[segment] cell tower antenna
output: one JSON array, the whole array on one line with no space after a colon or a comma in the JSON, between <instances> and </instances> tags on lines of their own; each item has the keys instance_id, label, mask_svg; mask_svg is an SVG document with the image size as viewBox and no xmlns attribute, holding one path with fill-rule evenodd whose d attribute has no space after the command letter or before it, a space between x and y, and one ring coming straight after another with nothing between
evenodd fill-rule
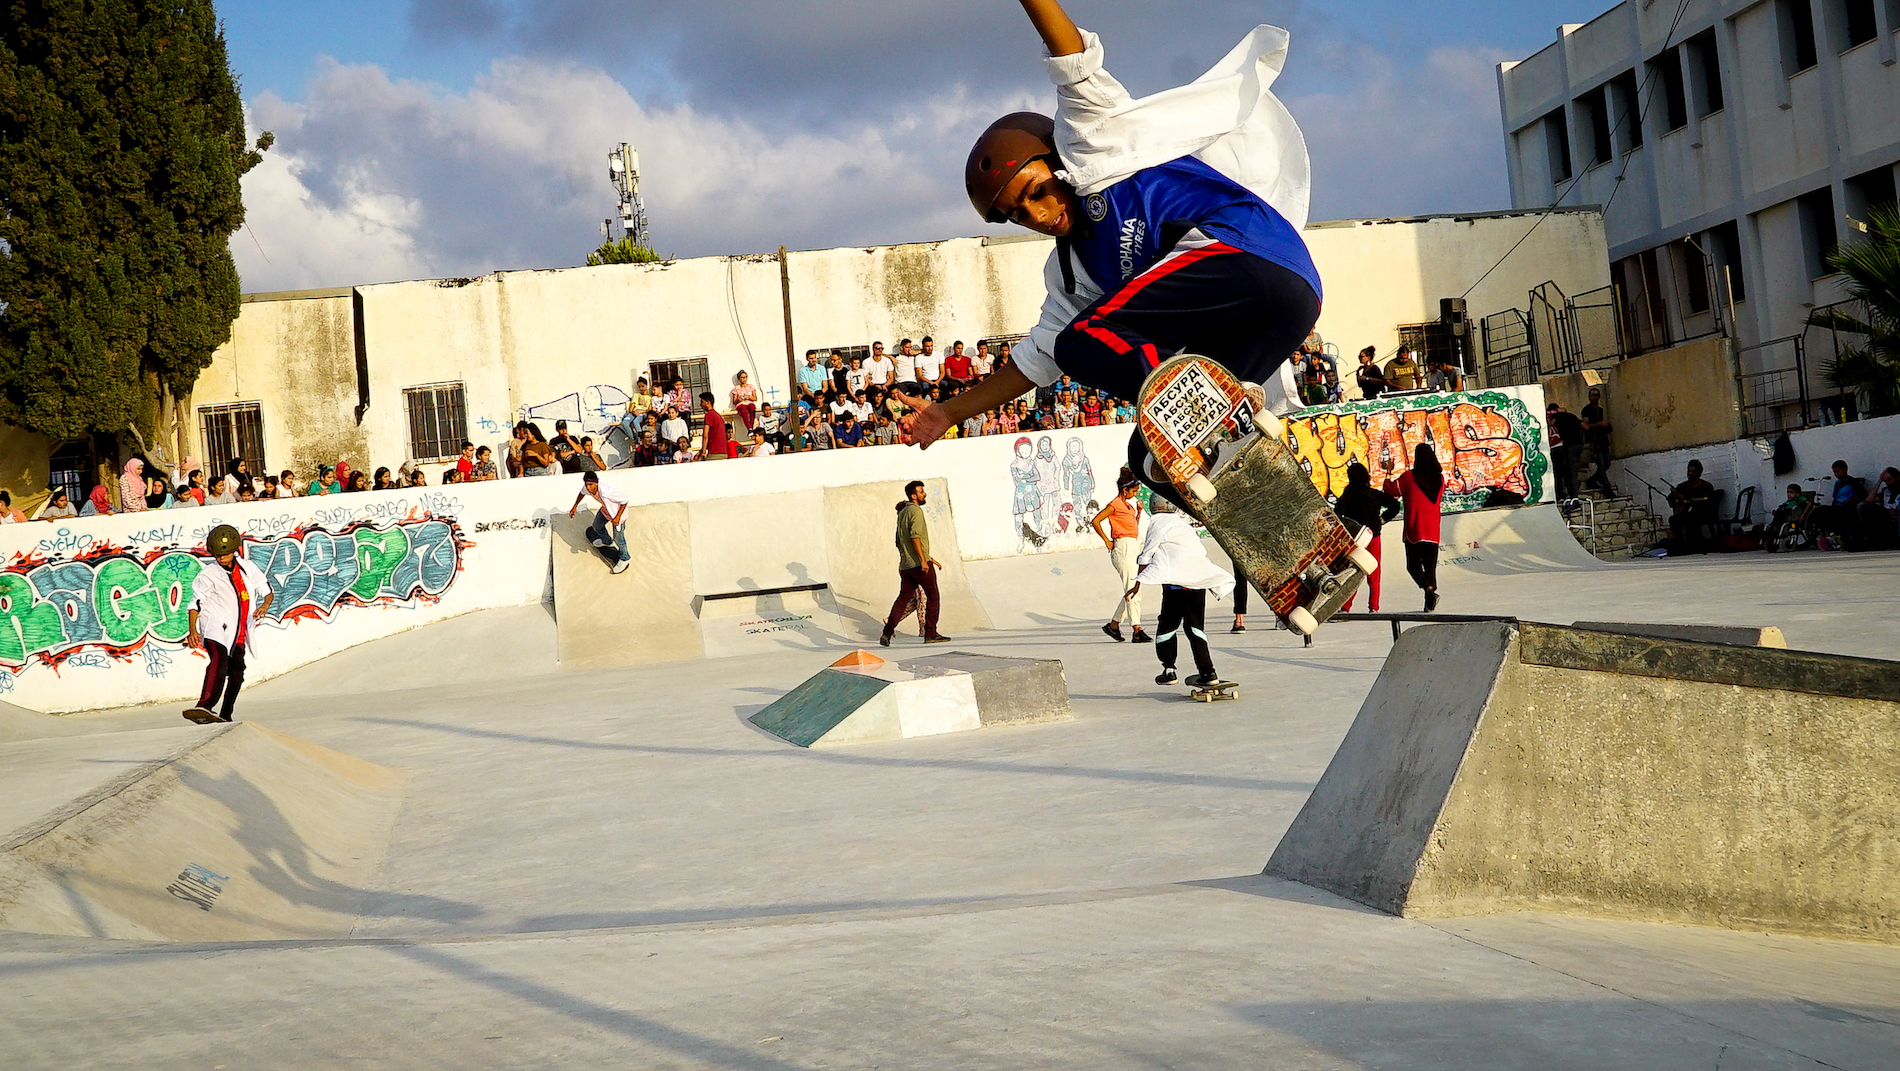
<instances>
[{"instance_id":1,"label":"cell tower antenna","mask_svg":"<svg viewBox=\"0 0 1900 1071\"><path fill-rule=\"evenodd\" d=\"M637 245L652 248L647 220L639 188L638 153L630 144L624 142L609 153L610 179L618 194L618 212L624 234L632 237Z\"/></svg>"}]
</instances>

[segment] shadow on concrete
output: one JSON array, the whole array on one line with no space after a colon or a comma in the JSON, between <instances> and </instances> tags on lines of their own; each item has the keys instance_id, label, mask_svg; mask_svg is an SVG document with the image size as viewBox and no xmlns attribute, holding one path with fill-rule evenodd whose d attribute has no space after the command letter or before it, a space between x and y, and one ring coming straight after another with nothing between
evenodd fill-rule
<instances>
[{"instance_id":1,"label":"shadow on concrete","mask_svg":"<svg viewBox=\"0 0 1900 1071\"><path fill-rule=\"evenodd\" d=\"M367 723L433 731L476 738L553 747L645 754L759 758L778 757L853 766L966 770L971 772L1064 777L1247 790L1310 793L1315 784L1212 775L1055 765L1025 765L983 760L901 758L847 753L831 749L815 750L786 746L746 749L666 746L565 739L478 729L472 727L381 717L359 719ZM751 707L737 707L734 712L742 721Z\"/></svg>"}]
</instances>

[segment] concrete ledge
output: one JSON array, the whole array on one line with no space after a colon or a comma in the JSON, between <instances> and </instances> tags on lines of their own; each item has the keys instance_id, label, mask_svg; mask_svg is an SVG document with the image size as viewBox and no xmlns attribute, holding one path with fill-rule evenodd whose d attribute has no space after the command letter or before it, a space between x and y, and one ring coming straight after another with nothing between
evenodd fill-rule
<instances>
[{"instance_id":1,"label":"concrete ledge","mask_svg":"<svg viewBox=\"0 0 1900 1071\"><path fill-rule=\"evenodd\" d=\"M862 650L824 669L748 719L753 725L800 747L825 747L944 734L994 725L1066 720L1072 716L1060 661L1005 658L952 651L891 664Z\"/></svg>"},{"instance_id":2,"label":"concrete ledge","mask_svg":"<svg viewBox=\"0 0 1900 1071\"><path fill-rule=\"evenodd\" d=\"M1273 854L1266 870L1410 918L1537 910L1900 942L1900 663L1503 622L1425 626L1403 633L1325 774Z\"/></svg>"},{"instance_id":3,"label":"concrete ledge","mask_svg":"<svg viewBox=\"0 0 1900 1071\"><path fill-rule=\"evenodd\" d=\"M1774 626L1732 626L1578 621L1573 623L1572 628L1613 632L1658 638L1751 647L1787 648L1787 643L1781 630Z\"/></svg>"}]
</instances>

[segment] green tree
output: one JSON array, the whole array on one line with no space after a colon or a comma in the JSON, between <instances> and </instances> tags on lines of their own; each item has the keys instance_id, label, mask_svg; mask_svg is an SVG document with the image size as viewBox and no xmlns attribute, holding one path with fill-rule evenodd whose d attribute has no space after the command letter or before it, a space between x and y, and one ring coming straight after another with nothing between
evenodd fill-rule
<instances>
[{"instance_id":1,"label":"green tree","mask_svg":"<svg viewBox=\"0 0 1900 1071\"><path fill-rule=\"evenodd\" d=\"M589 267L613 264L656 263L664 259L649 246L638 244L630 234L617 240L604 241L598 249L587 256L586 263Z\"/></svg>"},{"instance_id":2,"label":"green tree","mask_svg":"<svg viewBox=\"0 0 1900 1071\"><path fill-rule=\"evenodd\" d=\"M1847 278L1849 292L1865 311L1864 317L1837 310L1810 318L1812 322L1864 338L1863 344L1844 348L1822 371L1838 389L1860 393L1867 399L1871 417L1900 413L1900 211L1889 205L1870 209L1866 241L1840 247L1829 259L1829 266Z\"/></svg>"},{"instance_id":3,"label":"green tree","mask_svg":"<svg viewBox=\"0 0 1900 1071\"><path fill-rule=\"evenodd\" d=\"M0 0L0 246L0 421L61 438L151 424L166 398L188 391L239 313L239 282L227 241L244 219L238 179L259 162L272 137L247 145L241 102L211 0Z\"/></svg>"}]
</instances>

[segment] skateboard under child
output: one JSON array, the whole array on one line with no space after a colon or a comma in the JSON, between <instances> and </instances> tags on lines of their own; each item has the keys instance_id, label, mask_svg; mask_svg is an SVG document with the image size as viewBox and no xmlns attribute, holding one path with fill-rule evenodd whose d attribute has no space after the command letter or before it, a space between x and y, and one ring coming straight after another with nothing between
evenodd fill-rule
<instances>
[{"instance_id":1,"label":"skateboard under child","mask_svg":"<svg viewBox=\"0 0 1900 1071\"><path fill-rule=\"evenodd\" d=\"M1222 700L1230 700L1239 698L1239 683L1231 681L1222 681L1212 685L1192 688L1189 693L1191 699L1202 702L1210 702Z\"/></svg>"},{"instance_id":2,"label":"skateboard under child","mask_svg":"<svg viewBox=\"0 0 1900 1071\"><path fill-rule=\"evenodd\" d=\"M1184 353L1162 363L1146 377L1138 396L1138 428L1152 456L1151 478L1173 485L1188 513L1205 526L1290 630L1307 637L1341 608L1379 563L1366 548L1372 532L1351 529L1329 508L1284 442L1284 425L1222 365L1203 357Z\"/></svg>"}]
</instances>

